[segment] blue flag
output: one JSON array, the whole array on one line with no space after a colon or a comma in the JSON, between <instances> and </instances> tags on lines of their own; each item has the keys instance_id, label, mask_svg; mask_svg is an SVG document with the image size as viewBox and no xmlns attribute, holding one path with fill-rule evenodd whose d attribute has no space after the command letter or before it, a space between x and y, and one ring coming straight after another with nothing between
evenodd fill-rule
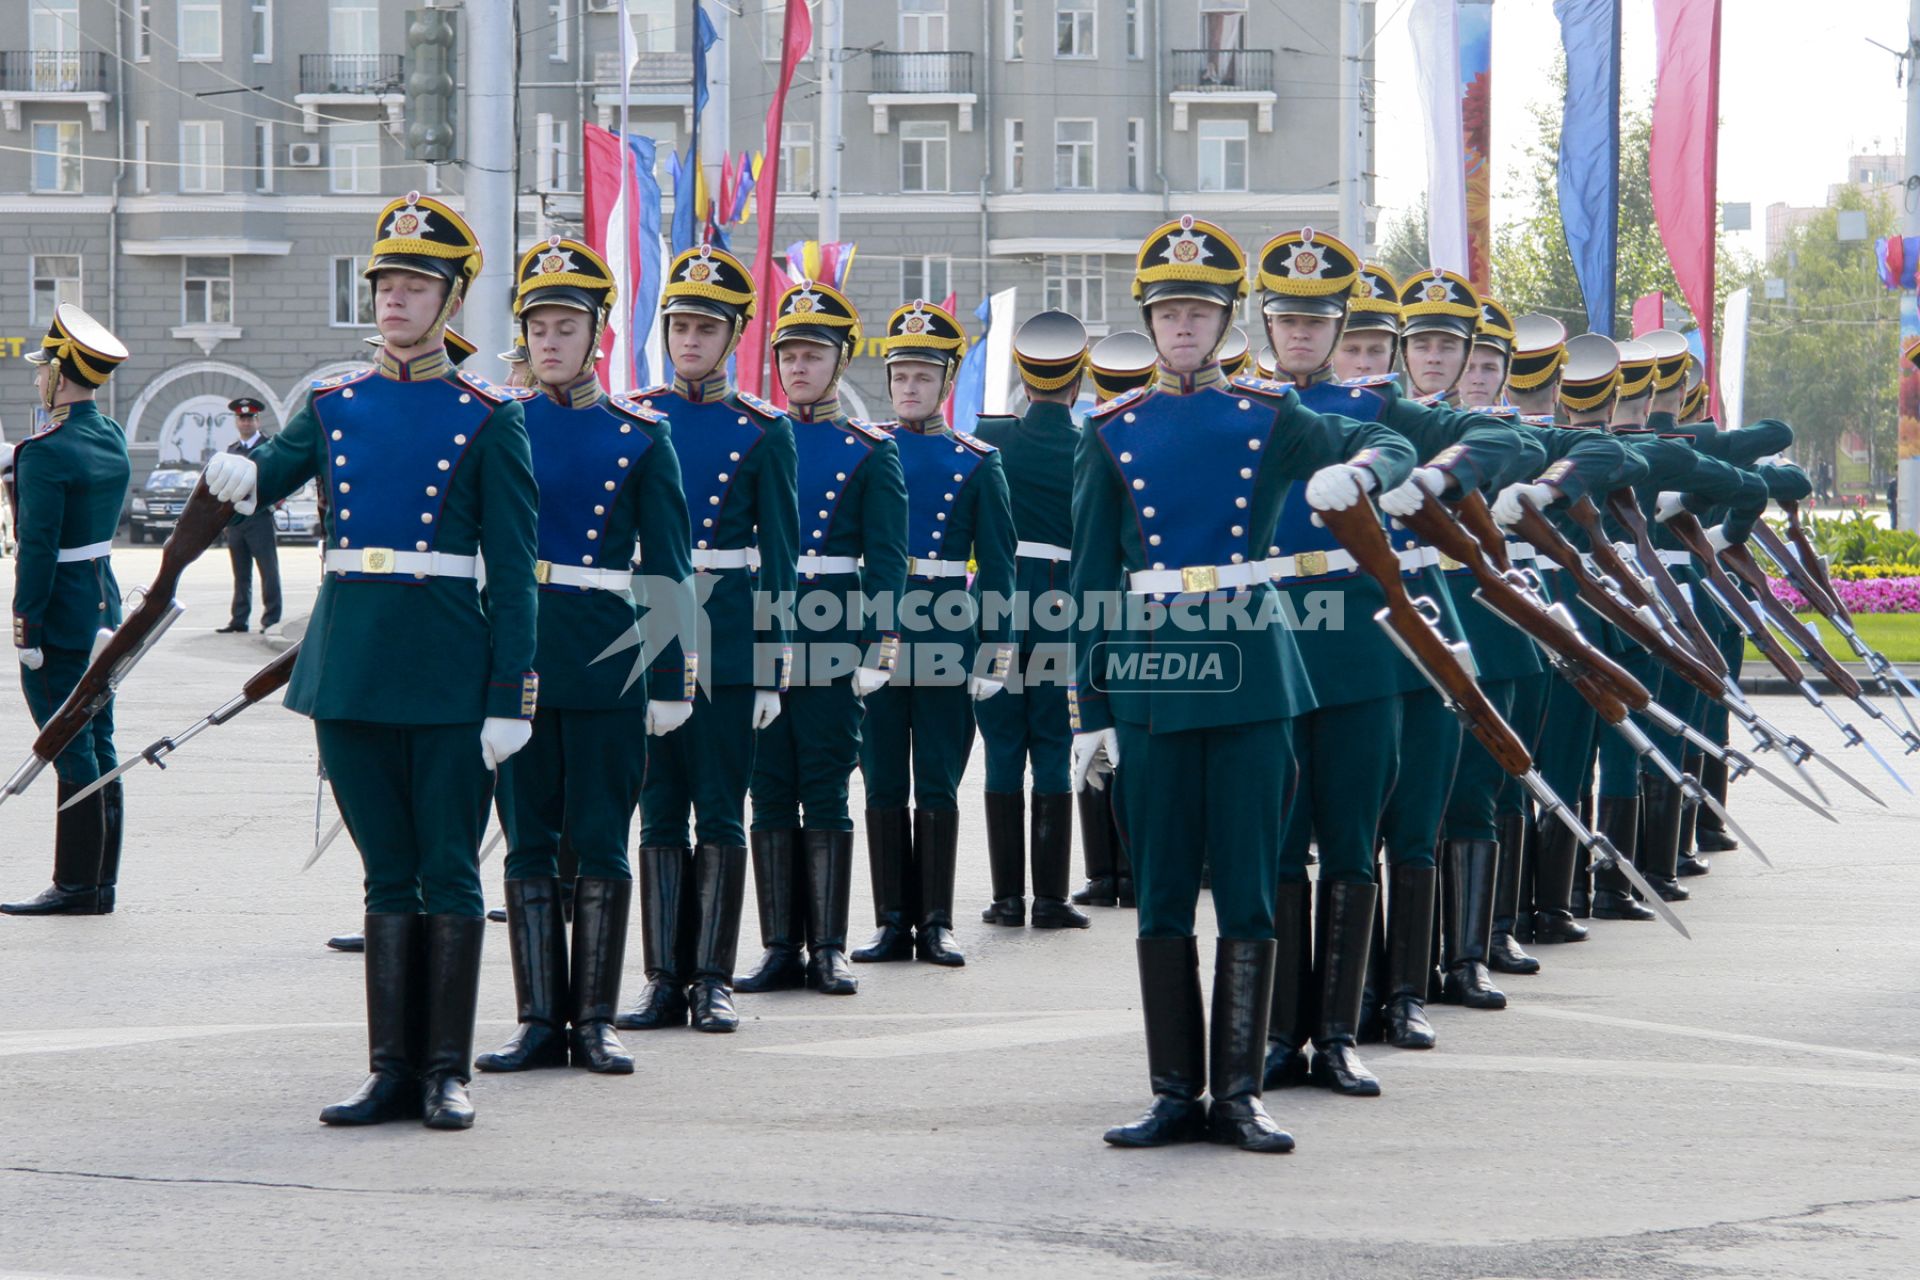
<instances>
[{"instance_id":1,"label":"blue flag","mask_svg":"<svg viewBox=\"0 0 1920 1280\"><path fill-rule=\"evenodd\" d=\"M1618 0L1553 0L1560 25L1568 72L1558 155L1558 198L1566 240L1588 313L1588 330L1612 338L1615 325L1619 190L1620 9Z\"/></svg>"},{"instance_id":2,"label":"blue flag","mask_svg":"<svg viewBox=\"0 0 1920 1280\"><path fill-rule=\"evenodd\" d=\"M986 337L991 328L992 300L990 295L976 309L974 314L983 326L981 338L968 349L956 377L952 398L952 426L955 431L971 432L983 409L988 355Z\"/></svg>"},{"instance_id":3,"label":"blue flag","mask_svg":"<svg viewBox=\"0 0 1920 1280\"><path fill-rule=\"evenodd\" d=\"M650 386L653 379L647 354L648 340L656 317L665 269L660 252L661 193L655 174L656 145L654 138L629 133L626 138L636 191L639 219L638 237L639 257L634 276L637 282L628 301L636 387Z\"/></svg>"},{"instance_id":4,"label":"blue flag","mask_svg":"<svg viewBox=\"0 0 1920 1280\"><path fill-rule=\"evenodd\" d=\"M695 31L692 52L694 88L693 94L694 110L688 150L684 162L675 174L675 205L672 233L672 249L677 254L695 245L699 220L696 212L697 184L695 180L700 164L699 130L700 118L708 99L707 52L718 41L718 33L697 0L694 5Z\"/></svg>"}]
</instances>

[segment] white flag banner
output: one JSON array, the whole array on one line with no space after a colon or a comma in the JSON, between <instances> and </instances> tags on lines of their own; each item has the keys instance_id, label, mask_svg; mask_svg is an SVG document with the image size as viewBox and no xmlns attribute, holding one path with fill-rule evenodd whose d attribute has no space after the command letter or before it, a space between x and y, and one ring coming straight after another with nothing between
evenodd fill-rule
<instances>
[{"instance_id":1,"label":"white flag banner","mask_svg":"<svg viewBox=\"0 0 1920 1280\"><path fill-rule=\"evenodd\" d=\"M991 320L987 338L986 377L983 398L982 412L986 414L1003 414L1007 412L1015 372L1012 356L1012 342L1017 325L1016 302L1017 288L1008 288L991 296Z\"/></svg>"},{"instance_id":2,"label":"white flag banner","mask_svg":"<svg viewBox=\"0 0 1920 1280\"><path fill-rule=\"evenodd\" d=\"M1428 231L1430 264L1468 276L1470 266L1456 4L1458 0L1415 0L1408 21L1416 62L1418 91L1427 126L1426 144L1428 176Z\"/></svg>"},{"instance_id":3,"label":"white flag banner","mask_svg":"<svg viewBox=\"0 0 1920 1280\"><path fill-rule=\"evenodd\" d=\"M1724 418L1720 425L1725 431L1745 426L1743 398L1750 294L1749 289L1743 288L1728 295L1724 306L1722 335L1718 347L1718 367L1715 371Z\"/></svg>"}]
</instances>

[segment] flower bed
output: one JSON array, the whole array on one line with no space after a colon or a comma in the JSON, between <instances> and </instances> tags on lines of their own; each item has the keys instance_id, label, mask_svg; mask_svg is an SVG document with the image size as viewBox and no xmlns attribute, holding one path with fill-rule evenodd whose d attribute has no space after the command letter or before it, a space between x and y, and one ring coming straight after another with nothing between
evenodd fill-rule
<instances>
[{"instance_id":1,"label":"flower bed","mask_svg":"<svg viewBox=\"0 0 1920 1280\"><path fill-rule=\"evenodd\" d=\"M1833 586L1842 604L1853 614L1891 614L1920 613L1920 575L1850 580L1836 577ZM1808 613L1812 607L1793 586L1781 579L1772 579L1770 583L1775 596L1797 613Z\"/></svg>"}]
</instances>

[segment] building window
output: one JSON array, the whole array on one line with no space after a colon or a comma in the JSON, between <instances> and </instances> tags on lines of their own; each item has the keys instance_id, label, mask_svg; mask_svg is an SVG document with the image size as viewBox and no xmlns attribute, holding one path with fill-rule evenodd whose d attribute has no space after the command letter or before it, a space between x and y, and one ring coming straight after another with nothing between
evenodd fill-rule
<instances>
[{"instance_id":1,"label":"building window","mask_svg":"<svg viewBox=\"0 0 1920 1280\"><path fill-rule=\"evenodd\" d=\"M628 10L633 32L633 49L639 52L674 52L674 0L629 0ZM775 38L777 43L780 35L776 29Z\"/></svg>"},{"instance_id":2,"label":"building window","mask_svg":"<svg viewBox=\"0 0 1920 1280\"><path fill-rule=\"evenodd\" d=\"M184 193L217 193L224 190L224 140L222 123L217 121L183 121L180 126L180 155L179 190Z\"/></svg>"},{"instance_id":3,"label":"building window","mask_svg":"<svg viewBox=\"0 0 1920 1280\"><path fill-rule=\"evenodd\" d=\"M82 127L79 121L53 121L33 123L33 189L38 193L76 194L84 190Z\"/></svg>"},{"instance_id":4,"label":"building window","mask_svg":"<svg viewBox=\"0 0 1920 1280\"><path fill-rule=\"evenodd\" d=\"M539 113L536 117L536 182L538 190L548 192L567 191L570 180L570 156L567 141L569 131L567 121L557 120L551 113Z\"/></svg>"},{"instance_id":5,"label":"building window","mask_svg":"<svg viewBox=\"0 0 1920 1280\"><path fill-rule=\"evenodd\" d=\"M547 6L549 31L551 40L549 59L554 62L567 62L572 56L571 18L575 0L555 0Z\"/></svg>"},{"instance_id":6,"label":"building window","mask_svg":"<svg viewBox=\"0 0 1920 1280\"><path fill-rule=\"evenodd\" d=\"M250 37L252 61L265 63L272 61L272 0L250 0Z\"/></svg>"},{"instance_id":7,"label":"building window","mask_svg":"<svg viewBox=\"0 0 1920 1280\"><path fill-rule=\"evenodd\" d=\"M380 51L379 32L379 9L377 0L329 0L329 53L338 58L347 57L374 59ZM373 68L369 64L366 79L374 79Z\"/></svg>"},{"instance_id":8,"label":"building window","mask_svg":"<svg viewBox=\"0 0 1920 1280\"><path fill-rule=\"evenodd\" d=\"M947 124L943 121L903 121L900 126L901 146L901 191L911 193L942 193L949 191L949 137Z\"/></svg>"},{"instance_id":9,"label":"building window","mask_svg":"<svg viewBox=\"0 0 1920 1280\"><path fill-rule=\"evenodd\" d=\"M150 148L151 128L150 121L134 121L132 135L132 175L135 194L143 194L151 191L150 174Z\"/></svg>"},{"instance_id":10,"label":"building window","mask_svg":"<svg viewBox=\"0 0 1920 1280\"><path fill-rule=\"evenodd\" d=\"M1104 292L1104 259L1099 255L1056 255L1045 258L1044 275L1044 306L1048 309L1065 310L1089 324L1105 323L1106 318Z\"/></svg>"},{"instance_id":11,"label":"building window","mask_svg":"<svg viewBox=\"0 0 1920 1280\"><path fill-rule=\"evenodd\" d=\"M814 124L809 121L787 121L782 124L779 166L780 193L803 195L812 193L814 189Z\"/></svg>"},{"instance_id":12,"label":"building window","mask_svg":"<svg viewBox=\"0 0 1920 1280\"><path fill-rule=\"evenodd\" d=\"M1006 43L1006 60L1011 61L1023 60L1024 55L1024 0L1007 0Z\"/></svg>"},{"instance_id":13,"label":"building window","mask_svg":"<svg viewBox=\"0 0 1920 1280\"><path fill-rule=\"evenodd\" d=\"M230 257L185 256L182 260L182 323L186 325L231 325L233 321L232 294L232 261Z\"/></svg>"},{"instance_id":14,"label":"building window","mask_svg":"<svg viewBox=\"0 0 1920 1280\"><path fill-rule=\"evenodd\" d=\"M380 124L369 122L329 125L330 190L340 194L376 194L380 192Z\"/></svg>"},{"instance_id":15,"label":"building window","mask_svg":"<svg viewBox=\"0 0 1920 1280\"><path fill-rule=\"evenodd\" d=\"M902 52L943 52L948 50L948 23L947 0L899 0L899 47Z\"/></svg>"},{"instance_id":16,"label":"building window","mask_svg":"<svg viewBox=\"0 0 1920 1280\"><path fill-rule=\"evenodd\" d=\"M1216 120L1201 120L1198 125L1199 167L1199 190L1203 192L1234 192L1247 190L1248 127L1246 120Z\"/></svg>"},{"instance_id":17,"label":"building window","mask_svg":"<svg viewBox=\"0 0 1920 1280\"><path fill-rule=\"evenodd\" d=\"M1143 0L1125 0L1125 29L1126 57L1130 60L1142 60L1145 56L1146 24Z\"/></svg>"},{"instance_id":18,"label":"building window","mask_svg":"<svg viewBox=\"0 0 1920 1280\"><path fill-rule=\"evenodd\" d=\"M219 60L222 52L222 5L220 0L178 0L178 54L182 60Z\"/></svg>"},{"instance_id":19,"label":"building window","mask_svg":"<svg viewBox=\"0 0 1920 1280\"><path fill-rule=\"evenodd\" d=\"M1246 0L1203 0L1200 7L1201 37L1203 47L1210 51L1237 51L1244 47L1244 27L1248 5Z\"/></svg>"},{"instance_id":20,"label":"building window","mask_svg":"<svg viewBox=\"0 0 1920 1280\"><path fill-rule=\"evenodd\" d=\"M1018 192L1025 189L1024 156L1024 122L1019 119L1007 119L1006 124L1006 151L1007 191Z\"/></svg>"},{"instance_id":21,"label":"building window","mask_svg":"<svg viewBox=\"0 0 1920 1280\"><path fill-rule=\"evenodd\" d=\"M371 282L364 277L365 259L356 257L334 257L332 261L332 303L330 325L334 327L368 327L376 323Z\"/></svg>"},{"instance_id":22,"label":"building window","mask_svg":"<svg viewBox=\"0 0 1920 1280\"><path fill-rule=\"evenodd\" d=\"M272 122L256 122L253 129L254 149L253 173L254 191L261 193L270 193L274 190L273 127Z\"/></svg>"},{"instance_id":23,"label":"building window","mask_svg":"<svg viewBox=\"0 0 1920 1280\"><path fill-rule=\"evenodd\" d=\"M77 255L34 255L32 262L32 307L31 324L50 325L55 307L62 303L82 304L81 258Z\"/></svg>"},{"instance_id":24,"label":"building window","mask_svg":"<svg viewBox=\"0 0 1920 1280\"><path fill-rule=\"evenodd\" d=\"M943 255L909 255L902 258L901 277L901 299L903 304L923 300L936 304L941 304L950 292L951 258Z\"/></svg>"},{"instance_id":25,"label":"building window","mask_svg":"<svg viewBox=\"0 0 1920 1280\"><path fill-rule=\"evenodd\" d=\"M1088 119L1064 119L1056 121L1055 188L1062 190L1086 190L1095 187L1095 121Z\"/></svg>"},{"instance_id":26,"label":"building window","mask_svg":"<svg viewBox=\"0 0 1920 1280\"><path fill-rule=\"evenodd\" d=\"M134 42L134 60L138 62L150 61L151 56L152 16L152 4L146 0L139 0L136 6Z\"/></svg>"},{"instance_id":27,"label":"building window","mask_svg":"<svg viewBox=\"0 0 1920 1280\"><path fill-rule=\"evenodd\" d=\"M1096 56L1096 0L1056 0L1056 56L1060 58L1092 58Z\"/></svg>"},{"instance_id":28,"label":"building window","mask_svg":"<svg viewBox=\"0 0 1920 1280\"><path fill-rule=\"evenodd\" d=\"M768 0L762 15L762 60L776 63L782 60L785 40L785 0ZM818 50L821 22L816 12L816 0L808 0L809 15L813 20L808 59L812 58ZM677 20L672 11L672 0L667 0L662 6L662 21L669 36L669 42L664 48L671 49L671 33ZM659 0L648 0L655 4Z\"/></svg>"},{"instance_id":29,"label":"building window","mask_svg":"<svg viewBox=\"0 0 1920 1280\"><path fill-rule=\"evenodd\" d=\"M1128 118L1126 128L1126 156L1127 190L1137 192L1146 190L1145 135L1145 121L1141 118Z\"/></svg>"}]
</instances>

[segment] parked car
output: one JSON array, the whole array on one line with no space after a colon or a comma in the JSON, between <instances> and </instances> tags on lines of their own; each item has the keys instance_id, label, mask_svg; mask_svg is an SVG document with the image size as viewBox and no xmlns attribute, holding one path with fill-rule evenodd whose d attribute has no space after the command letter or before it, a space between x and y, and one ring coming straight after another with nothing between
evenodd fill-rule
<instances>
[{"instance_id":1,"label":"parked car","mask_svg":"<svg viewBox=\"0 0 1920 1280\"><path fill-rule=\"evenodd\" d=\"M322 522L315 483L310 481L277 505L274 512L276 541L284 543L302 542L317 543L323 535Z\"/></svg>"},{"instance_id":2,"label":"parked car","mask_svg":"<svg viewBox=\"0 0 1920 1280\"><path fill-rule=\"evenodd\" d=\"M129 513L129 535L134 544L162 541L172 532L187 501L201 476L198 469L159 469L151 473L139 490L132 495Z\"/></svg>"}]
</instances>

